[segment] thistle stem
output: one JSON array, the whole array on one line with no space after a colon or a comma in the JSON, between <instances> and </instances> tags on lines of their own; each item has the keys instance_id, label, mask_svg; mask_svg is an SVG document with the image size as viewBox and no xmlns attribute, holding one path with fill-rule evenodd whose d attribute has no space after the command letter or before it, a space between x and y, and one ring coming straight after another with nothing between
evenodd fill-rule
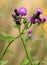
<instances>
[{"instance_id":1,"label":"thistle stem","mask_svg":"<svg viewBox=\"0 0 47 65\"><path fill-rule=\"evenodd\" d=\"M23 30L22 33L21 33L9 43L4 51L3 55L1 56L0 61L2 60L7 51L9 47L12 43L13 41L14 43L14 40L20 37L23 33Z\"/></svg>"},{"instance_id":2,"label":"thistle stem","mask_svg":"<svg viewBox=\"0 0 47 65\"><path fill-rule=\"evenodd\" d=\"M22 38L21 39L21 40L23 44L27 57L30 63L30 65L32 65L32 63L28 54L25 44Z\"/></svg>"},{"instance_id":3,"label":"thistle stem","mask_svg":"<svg viewBox=\"0 0 47 65\"><path fill-rule=\"evenodd\" d=\"M0 62L2 60L6 53L9 47L12 43L13 41L14 43L14 40L20 37L23 33L25 29L25 26L24 28L21 33L19 28L19 30L20 34L10 42L9 43L5 49L3 54L0 58ZM28 57L28 54L26 50L26 52ZM26 49L26 47L24 48ZM30 59L29 58L29 60L30 60ZM32 64L31 63L31 65L32 65Z\"/></svg>"}]
</instances>

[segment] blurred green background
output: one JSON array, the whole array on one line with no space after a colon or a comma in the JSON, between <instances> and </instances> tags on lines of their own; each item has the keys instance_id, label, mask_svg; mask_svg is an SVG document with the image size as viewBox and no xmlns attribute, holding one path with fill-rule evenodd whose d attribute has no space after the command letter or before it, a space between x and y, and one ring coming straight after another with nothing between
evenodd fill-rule
<instances>
[{"instance_id":1,"label":"blurred green background","mask_svg":"<svg viewBox=\"0 0 47 65\"><path fill-rule=\"evenodd\" d=\"M15 13L13 12L14 8L24 7L27 8L28 12L27 18L29 14L30 15L32 15L32 13L35 12L36 7L37 8L43 8L41 9L45 12L44 13L42 17L46 15L47 15L47 0L0 0L0 33L5 32L9 34L9 35L16 36L18 35L18 30L13 27L13 22L14 24L13 20L12 16L11 18L12 13ZM9 49L13 50L14 54L15 55L8 54L8 53L4 56L4 60L8 60L8 64L5 65L20 65L20 64L22 60L25 56L26 55L22 44L20 39L17 39L17 40L13 42L9 48ZM33 40L33 43L30 39L30 42L27 43L27 47L28 53L31 48L31 53L33 57L32 59L35 60L44 60L45 61L46 60L45 64L46 63L47 65L47 50L45 50L45 46L47 45L47 41L44 42L39 40L38 42L34 42ZM41 26L36 27L38 26L37 25L33 26L35 25L32 26L33 34L34 36L35 34L36 38L40 36L41 32L42 28L41 30ZM0 56L1 56L4 49L8 43L7 41L0 41ZM47 22L46 22L43 27L45 32L44 35L46 38L47 36ZM37 29L34 29L35 28Z\"/></svg>"}]
</instances>

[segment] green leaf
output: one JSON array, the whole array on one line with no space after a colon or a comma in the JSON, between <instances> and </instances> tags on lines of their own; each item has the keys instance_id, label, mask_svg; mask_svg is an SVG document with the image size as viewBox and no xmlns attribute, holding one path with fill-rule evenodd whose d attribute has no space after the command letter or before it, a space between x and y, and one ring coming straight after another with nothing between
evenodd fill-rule
<instances>
[{"instance_id":1,"label":"green leaf","mask_svg":"<svg viewBox=\"0 0 47 65\"><path fill-rule=\"evenodd\" d=\"M23 60L22 61L20 65L25 65L29 63L29 62L28 58L26 58Z\"/></svg>"},{"instance_id":2,"label":"green leaf","mask_svg":"<svg viewBox=\"0 0 47 65\"><path fill-rule=\"evenodd\" d=\"M0 61L0 65L4 65L8 63L8 61Z\"/></svg>"},{"instance_id":3,"label":"green leaf","mask_svg":"<svg viewBox=\"0 0 47 65\"><path fill-rule=\"evenodd\" d=\"M6 41L10 42L15 38L12 36L7 35L9 34L4 33L3 32L1 36L0 34L0 40L5 41L3 40L8 40Z\"/></svg>"}]
</instances>

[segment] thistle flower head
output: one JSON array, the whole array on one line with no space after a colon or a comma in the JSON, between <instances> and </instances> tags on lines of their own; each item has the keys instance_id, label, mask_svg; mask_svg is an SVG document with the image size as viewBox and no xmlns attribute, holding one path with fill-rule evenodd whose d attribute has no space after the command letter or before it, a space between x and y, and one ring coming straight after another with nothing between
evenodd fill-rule
<instances>
[{"instance_id":1,"label":"thistle flower head","mask_svg":"<svg viewBox=\"0 0 47 65\"><path fill-rule=\"evenodd\" d=\"M43 22L47 21L47 17L43 17L42 19L42 23Z\"/></svg>"},{"instance_id":2,"label":"thistle flower head","mask_svg":"<svg viewBox=\"0 0 47 65\"><path fill-rule=\"evenodd\" d=\"M18 10L15 8L14 11L17 16L19 16Z\"/></svg>"},{"instance_id":3,"label":"thistle flower head","mask_svg":"<svg viewBox=\"0 0 47 65\"><path fill-rule=\"evenodd\" d=\"M43 14L43 11L39 8L37 8L36 11L37 14Z\"/></svg>"},{"instance_id":4,"label":"thistle flower head","mask_svg":"<svg viewBox=\"0 0 47 65\"><path fill-rule=\"evenodd\" d=\"M32 33L32 30L29 29L27 33L30 34Z\"/></svg>"},{"instance_id":5,"label":"thistle flower head","mask_svg":"<svg viewBox=\"0 0 47 65\"><path fill-rule=\"evenodd\" d=\"M18 9L18 13L22 16L24 16L28 13L27 12L26 8L22 7Z\"/></svg>"},{"instance_id":6,"label":"thistle flower head","mask_svg":"<svg viewBox=\"0 0 47 65\"><path fill-rule=\"evenodd\" d=\"M39 18L35 20L36 22L40 24L41 22L42 24L42 18Z\"/></svg>"},{"instance_id":7,"label":"thistle flower head","mask_svg":"<svg viewBox=\"0 0 47 65\"><path fill-rule=\"evenodd\" d=\"M34 16L30 16L29 19L30 22L34 24L35 24L35 20Z\"/></svg>"},{"instance_id":8,"label":"thistle flower head","mask_svg":"<svg viewBox=\"0 0 47 65\"><path fill-rule=\"evenodd\" d=\"M17 13L17 9L15 7L14 12Z\"/></svg>"},{"instance_id":9,"label":"thistle flower head","mask_svg":"<svg viewBox=\"0 0 47 65\"><path fill-rule=\"evenodd\" d=\"M31 32L32 34L32 30L30 28L27 33L28 39L30 39L32 35Z\"/></svg>"},{"instance_id":10,"label":"thistle flower head","mask_svg":"<svg viewBox=\"0 0 47 65\"><path fill-rule=\"evenodd\" d=\"M26 24L27 22L27 18L26 17L24 18L21 16L26 16L27 14L27 9L23 7L22 7L18 9L15 8L14 10L15 14L12 14L12 18L13 17L16 24L21 24L21 19L23 19L23 23ZM36 14L34 14L31 16L30 16L28 21L30 21L30 23L35 24L36 22L40 24L40 23L44 23L47 19L47 17L45 17L41 18L40 15L41 14L44 12L39 8L36 9Z\"/></svg>"}]
</instances>

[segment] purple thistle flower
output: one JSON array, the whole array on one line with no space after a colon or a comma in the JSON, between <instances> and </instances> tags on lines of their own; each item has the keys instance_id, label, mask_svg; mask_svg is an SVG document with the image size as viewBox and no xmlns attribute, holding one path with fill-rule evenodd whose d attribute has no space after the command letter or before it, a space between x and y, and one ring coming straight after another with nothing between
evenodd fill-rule
<instances>
[{"instance_id":1,"label":"purple thistle flower","mask_svg":"<svg viewBox=\"0 0 47 65\"><path fill-rule=\"evenodd\" d=\"M35 20L34 16L30 16L29 19L30 22L34 24L35 24Z\"/></svg>"},{"instance_id":2,"label":"purple thistle flower","mask_svg":"<svg viewBox=\"0 0 47 65\"><path fill-rule=\"evenodd\" d=\"M18 9L18 13L22 16L24 16L28 13L27 12L26 8L22 7Z\"/></svg>"},{"instance_id":3,"label":"purple thistle flower","mask_svg":"<svg viewBox=\"0 0 47 65\"><path fill-rule=\"evenodd\" d=\"M36 9L36 14L34 15L36 19L40 18L40 14L42 14L44 12L39 8Z\"/></svg>"},{"instance_id":4,"label":"purple thistle flower","mask_svg":"<svg viewBox=\"0 0 47 65\"><path fill-rule=\"evenodd\" d=\"M19 21L21 21L19 16L16 16L16 14L12 14L12 16L14 20L15 23L19 25L22 23Z\"/></svg>"},{"instance_id":5,"label":"purple thistle flower","mask_svg":"<svg viewBox=\"0 0 47 65\"><path fill-rule=\"evenodd\" d=\"M18 10L15 8L14 11L17 16L19 16Z\"/></svg>"},{"instance_id":6,"label":"purple thistle flower","mask_svg":"<svg viewBox=\"0 0 47 65\"><path fill-rule=\"evenodd\" d=\"M36 22L40 24L41 22L42 24L42 18L39 18L35 20Z\"/></svg>"},{"instance_id":7,"label":"purple thistle flower","mask_svg":"<svg viewBox=\"0 0 47 65\"><path fill-rule=\"evenodd\" d=\"M43 11L39 8L37 8L36 11L37 14L43 14Z\"/></svg>"},{"instance_id":8,"label":"purple thistle flower","mask_svg":"<svg viewBox=\"0 0 47 65\"><path fill-rule=\"evenodd\" d=\"M42 22L42 18L38 18L40 22Z\"/></svg>"},{"instance_id":9,"label":"purple thistle flower","mask_svg":"<svg viewBox=\"0 0 47 65\"><path fill-rule=\"evenodd\" d=\"M28 34L31 34L32 32L33 31L29 29L28 32Z\"/></svg>"},{"instance_id":10,"label":"purple thistle flower","mask_svg":"<svg viewBox=\"0 0 47 65\"><path fill-rule=\"evenodd\" d=\"M31 38L32 34L31 35L32 31L30 28L27 33L28 39Z\"/></svg>"},{"instance_id":11,"label":"purple thistle flower","mask_svg":"<svg viewBox=\"0 0 47 65\"><path fill-rule=\"evenodd\" d=\"M47 19L47 17L43 17L42 22L45 22Z\"/></svg>"},{"instance_id":12,"label":"purple thistle flower","mask_svg":"<svg viewBox=\"0 0 47 65\"><path fill-rule=\"evenodd\" d=\"M14 12L17 13L17 9L15 7Z\"/></svg>"}]
</instances>

